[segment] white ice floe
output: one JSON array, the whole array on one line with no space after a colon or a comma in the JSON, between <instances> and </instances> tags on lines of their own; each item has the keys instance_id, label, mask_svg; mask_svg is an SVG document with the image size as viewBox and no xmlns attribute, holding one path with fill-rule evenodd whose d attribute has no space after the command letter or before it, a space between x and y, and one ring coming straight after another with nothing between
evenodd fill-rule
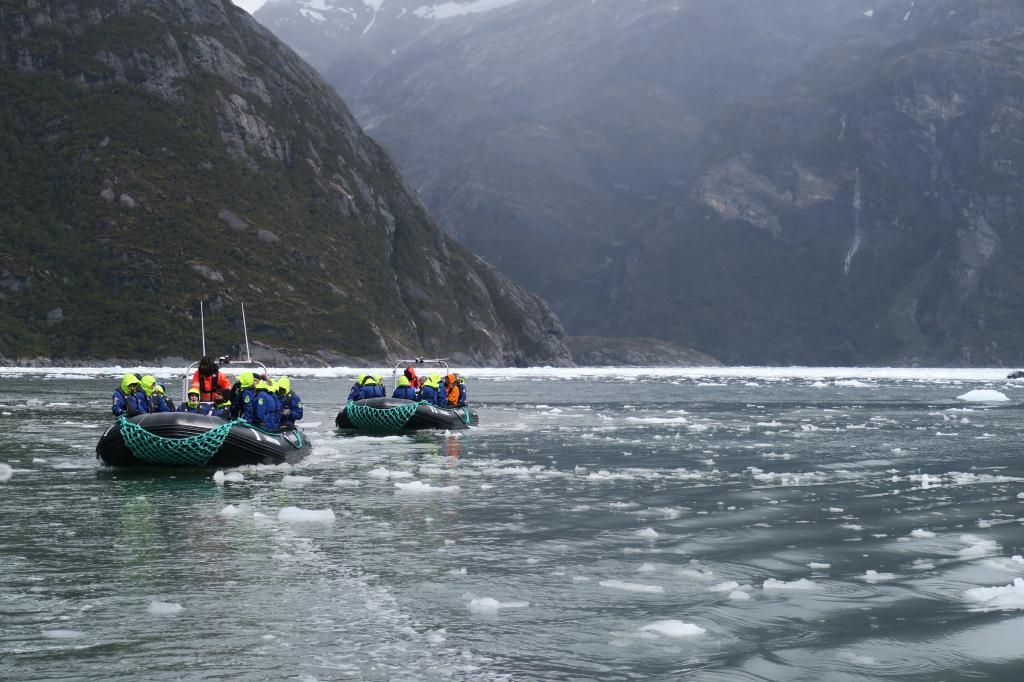
<instances>
[{"instance_id":1,"label":"white ice floe","mask_svg":"<svg viewBox=\"0 0 1024 682\"><path fill-rule=\"evenodd\" d=\"M433 493L452 494L460 491L460 486L435 486L419 481L413 481L408 483L394 483L395 488L400 492L407 493Z\"/></svg>"},{"instance_id":2,"label":"white ice floe","mask_svg":"<svg viewBox=\"0 0 1024 682\"><path fill-rule=\"evenodd\" d=\"M314 477L293 475L285 475L282 479L282 483L287 486L302 486L311 483L315 480Z\"/></svg>"},{"instance_id":3,"label":"white ice floe","mask_svg":"<svg viewBox=\"0 0 1024 682\"><path fill-rule=\"evenodd\" d=\"M222 508L219 514L225 516L236 516L242 513L248 513L249 510L243 505L236 506L236 505L229 504Z\"/></svg>"},{"instance_id":4,"label":"white ice floe","mask_svg":"<svg viewBox=\"0 0 1024 682\"><path fill-rule=\"evenodd\" d=\"M166 602L154 600L150 602L150 603L146 611L152 615L164 616L175 615L184 610L184 607L178 603Z\"/></svg>"},{"instance_id":5,"label":"white ice floe","mask_svg":"<svg viewBox=\"0 0 1024 682\"><path fill-rule=\"evenodd\" d=\"M14 473L14 469L9 465L5 463L0 463L0 482L4 482L8 481L13 477Z\"/></svg>"},{"instance_id":6,"label":"white ice floe","mask_svg":"<svg viewBox=\"0 0 1024 682\"><path fill-rule=\"evenodd\" d=\"M398 471L394 471L381 467L377 467L370 471L368 475L373 478L376 478L384 480L397 479L412 478L412 474L408 472Z\"/></svg>"},{"instance_id":7,"label":"white ice floe","mask_svg":"<svg viewBox=\"0 0 1024 682\"><path fill-rule=\"evenodd\" d=\"M709 591L714 592L730 592L738 590L740 586L738 582L734 581L727 581L715 585L708 588Z\"/></svg>"},{"instance_id":8,"label":"white ice floe","mask_svg":"<svg viewBox=\"0 0 1024 682\"><path fill-rule=\"evenodd\" d=\"M661 636L675 638L685 638L701 636L707 633L705 629L694 624L686 623L680 620L671 619L669 620L661 620L650 623L641 627L639 632L650 632Z\"/></svg>"},{"instance_id":9,"label":"white ice floe","mask_svg":"<svg viewBox=\"0 0 1024 682\"><path fill-rule=\"evenodd\" d=\"M865 388L873 386L871 384L857 380L840 380L833 383L837 387Z\"/></svg>"},{"instance_id":10,"label":"white ice floe","mask_svg":"<svg viewBox=\"0 0 1024 682\"><path fill-rule=\"evenodd\" d=\"M1000 587L974 588L968 590L964 593L967 600L976 603L979 609L988 611L995 610L1024 610L1024 578L1015 578L1013 584Z\"/></svg>"},{"instance_id":11,"label":"white ice floe","mask_svg":"<svg viewBox=\"0 0 1024 682\"><path fill-rule=\"evenodd\" d=\"M764 591L773 590L812 590L816 588L816 584L812 581L803 578L788 582L770 578L763 582L762 586Z\"/></svg>"},{"instance_id":12,"label":"white ice floe","mask_svg":"<svg viewBox=\"0 0 1024 682\"><path fill-rule=\"evenodd\" d=\"M1009 401L1009 398L1002 392L991 389L977 389L958 396L956 399L967 402L1002 402Z\"/></svg>"},{"instance_id":13,"label":"white ice floe","mask_svg":"<svg viewBox=\"0 0 1024 682\"><path fill-rule=\"evenodd\" d=\"M965 559L977 558L991 555L999 552L999 546L996 541L977 537L977 536L966 534L960 537L960 542L968 546L957 552L958 556Z\"/></svg>"},{"instance_id":14,"label":"white ice floe","mask_svg":"<svg viewBox=\"0 0 1024 682\"><path fill-rule=\"evenodd\" d=\"M645 573L648 572L652 572L656 571L656 567L650 563L646 562L637 567L637 572Z\"/></svg>"},{"instance_id":15,"label":"white ice floe","mask_svg":"<svg viewBox=\"0 0 1024 682\"><path fill-rule=\"evenodd\" d=\"M332 482L335 487L346 488L353 488L358 487L362 484L360 481L352 479L337 479Z\"/></svg>"},{"instance_id":16,"label":"white ice floe","mask_svg":"<svg viewBox=\"0 0 1024 682\"><path fill-rule=\"evenodd\" d=\"M916 529L910 532L910 538L921 539L931 539L936 537L936 533L922 529Z\"/></svg>"},{"instance_id":17,"label":"white ice floe","mask_svg":"<svg viewBox=\"0 0 1024 682\"><path fill-rule=\"evenodd\" d=\"M664 587L657 585L653 585L633 583L617 580L601 580L598 585L608 588L631 592L642 593L659 594L664 593Z\"/></svg>"},{"instance_id":18,"label":"white ice floe","mask_svg":"<svg viewBox=\"0 0 1024 682\"><path fill-rule=\"evenodd\" d=\"M732 601L747 601L751 599L751 595L747 592L742 590L734 590L729 593L728 599Z\"/></svg>"},{"instance_id":19,"label":"white ice floe","mask_svg":"<svg viewBox=\"0 0 1024 682\"><path fill-rule=\"evenodd\" d=\"M225 482L240 482L244 481L244 476L242 473L235 471L226 473L223 471L218 470L213 476L213 481L218 485L224 485Z\"/></svg>"},{"instance_id":20,"label":"white ice floe","mask_svg":"<svg viewBox=\"0 0 1024 682\"><path fill-rule=\"evenodd\" d=\"M814 570L827 570L831 568L831 563L815 562L811 562L806 565L810 568Z\"/></svg>"},{"instance_id":21,"label":"white ice floe","mask_svg":"<svg viewBox=\"0 0 1024 682\"><path fill-rule=\"evenodd\" d=\"M290 506L281 509L278 513L277 517L279 521L293 523L333 523L336 518L335 514L331 508L321 510L303 509L298 507Z\"/></svg>"},{"instance_id":22,"label":"white ice floe","mask_svg":"<svg viewBox=\"0 0 1024 682\"><path fill-rule=\"evenodd\" d=\"M860 578L869 583L874 583L895 580L896 578L895 574L889 573L881 573L875 570L870 569Z\"/></svg>"},{"instance_id":23,"label":"white ice floe","mask_svg":"<svg viewBox=\"0 0 1024 682\"><path fill-rule=\"evenodd\" d=\"M81 631L68 629L54 629L50 630L42 630L41 635L46 638L53 639L77 639L85 636L85 633Z\"/></svg>"},{"instance_id":24,"label":"white ice floe","mask_svg":"<svg viewBox=\"0 0 1024 682\"><path fill-rule=\"evenodd\" d=\"M652 528L648 527L637 531L636 534L641 537L654 539L660 535Z\"/></svg>"},{"instance_id":25,"label":"white ice floe","mask_svg":"<svg viewBox=\"0 0 1024 682\"><path fill-rule=\"evenodd\" d=\"M502 602L490 597L485 597L481 598L476 598L472 599L469 605L469 610L474 613L483 614L496 614L500 609L519 608L524 608L529 606L529 602L524 601Z\"/></svg>"}]
</instances>

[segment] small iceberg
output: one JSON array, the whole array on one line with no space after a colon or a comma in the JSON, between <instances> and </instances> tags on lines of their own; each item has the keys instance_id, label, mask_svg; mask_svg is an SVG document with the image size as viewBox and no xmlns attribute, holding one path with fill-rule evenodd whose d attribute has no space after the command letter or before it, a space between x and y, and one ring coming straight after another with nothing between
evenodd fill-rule
<instances>
[{"instance_id":1,"label":"small iceberg","mask_svg":"<svg viewBox=\"0 0 1024 682\"><path fill-rule=\"evenodd\" d=\"M529 602L522 601L506 602L501 602L496 599L489 597L477 598L472 599L469 605L469 609L472 613L494 615L501 609L512 608L524 608L529 606Z\"/></svg>"},{"instance_id":2,"label":"small iceberg","mask_svg":"<svg viewBox=\"0 0 1024 682\"><path fill-rule=\"evenodd\" d=\"M982 610L1024 610L1024 579L1017 577L1011 585L999 587L975 588L965 591L966 600L976 603Z\"/></svg>"},{"instance_id":3,"label":"small iceberg","mask_svg":"<svg viewBox=\"0 0 1024 682\"><path fill-rule=\"evenodd\" d=\"M185 609L180 603L165 602L155 600L150 602L147 611L152 615L163 616L176 615Z\"/></svg>"},{"instance_id":4,"label":"small iceberg","mask_svg":"<svg viewBox=\"0 0 1024 682\"><path fill-rule=\"evenodd\" d=\"M661 620L650 623L641 627L639 632L650 632L661 636L673 638L685 638L702 636L706 633L705 629L697 625L684 622L680 620L671 619L669 620Z\"/></svg>"},{"instance_id":5,"label":"small iceberg","mask_svg":"<svg viewBox=\"0 0 1024 682\"><path fill-rule=\"evenodd\" d=\"M10 480L13 476L14 472L13 468L9 465L5 463L0 463L0 482L5 482Z\"/></svg>"},{"instance_id":6,"label":"small iceberg","mask_svg":"<svg viewBox=\"0 0 1024 682\"><path fill-rule=\"evenodd\" d=\"M279 521L291 523L333 523L336 518L335 514L331 508L320 510L304 509L292 506L283 508L279 511L277 517Z\"/></svg>"},{"instance_id":7,"label":"small iceberg","mask_svg":"<svg viewBox=\"0 0 1024 682\"><path fill-rule=\"evenodd\" d=\"M763 582L763 590L813 590L816 586L814 582L803 578L793 581L787 582L769 578Z\"/></svg>"},{"instance_id":8,"label":"small iceberg","mask_svg":"<svg viewBox=\"0 0 1024 682\"><path fill-rule=\"evenodd\" d=\"M976 389L956 397L956 399L967 402L1005 402L1010 400L1006 395L999 391L988 389Z\"/></svg>"},{"instance_id":9,"label":"small iceberg","mask_svg":"<svg viewBox=\"0 0 1024 682\"><path fill-rule=\"evenodd\" d=\"M218 470L213 476L213 481L218 485L224 485L225 482L240 482L244 481L244 476L242 473L235 471L226 473L223 471Z\"/></svg>"}]
</instances>

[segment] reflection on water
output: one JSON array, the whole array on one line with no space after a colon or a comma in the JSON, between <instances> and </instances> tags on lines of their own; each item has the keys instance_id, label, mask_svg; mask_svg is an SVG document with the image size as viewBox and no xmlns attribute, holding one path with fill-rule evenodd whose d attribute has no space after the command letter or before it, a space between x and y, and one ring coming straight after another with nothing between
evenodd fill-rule
<instances>
[{"instance_id":1,"label":"reflection on water","mask_svg":"<svg viewBox=\"0 0 1024 682\"><path fill-rule=\"evenodd\" d=\"M965 373L864 373L848 375L731 370L710 378L693 372L483 373L472 382L483 426L467 433L380 437L341 435L331 428L344 383L329 375L299 380L315 453L297 468L242 468L240 478L215 481L210 473L99 470L94 455L114 377L85 377L72 371L0 377L0 461L11 467L10 480L0 483L0 679L464 679L933 680L1017 680L1024 669L1024 580L1024 472L1018 451L1020 389L989 374L973 383ZM1011 399L1000 405L956 401L970 388L998 389Z\"/></svg>"}]
</instances>

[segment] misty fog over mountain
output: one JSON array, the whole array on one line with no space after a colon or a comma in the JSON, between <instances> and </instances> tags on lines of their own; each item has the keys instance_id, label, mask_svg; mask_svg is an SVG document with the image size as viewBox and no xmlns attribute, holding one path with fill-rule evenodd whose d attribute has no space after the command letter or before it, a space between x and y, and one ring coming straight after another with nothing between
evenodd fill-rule
<instances>
[{"instance_id":1,"label":"misty fog over mountain","mask_svg":"<svg viewBox=\"0 0 1024 682\"><path fill-rule=\"evenodd\" d=\"M1020 81L1021 5L1011 1L815 0L721 0L618 2L587 0L482 0L433 4L419 0L271 0L255 16L327 75L368 131L394 154L405 176L443 228L549 302L572 334L654 337L689 344L731 362L862 363L888 362L1011 363L1023 360L1016 301L1021 293L1018 262Z\"/></svg>"}]
</instances>

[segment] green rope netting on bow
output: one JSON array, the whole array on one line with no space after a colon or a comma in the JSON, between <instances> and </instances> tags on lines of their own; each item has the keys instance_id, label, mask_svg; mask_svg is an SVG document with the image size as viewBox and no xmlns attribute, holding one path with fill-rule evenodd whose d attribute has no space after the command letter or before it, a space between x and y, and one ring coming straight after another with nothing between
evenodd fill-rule
<instances>
[{"instance_id":1,"label":"green rope netting on bow","mask_svg":"<svg viewBox=\"0 0 1024 682\"><path fill-rule=\"evenodd\" d=\"M237 419L195 436L180 438L169 438L156 435L123 416L119 420L123 440L134 456L144 461L155 464L203 466L216 454L233 426L240 423Z\"/></svg>"},{"instance_id":2,"label":"green rope netting on bow","mask_svg":"<svg viewBox=\"0 0 1024 682\"><path fill-rule=\"evenodd\" d=\"M378 408L357 404L353 401L349 401L346 408L348 419L358 429L377 434L395 433L402 430L416 411L420 403L412 402L394 407Z\"/></svg>"}]
</instances>

